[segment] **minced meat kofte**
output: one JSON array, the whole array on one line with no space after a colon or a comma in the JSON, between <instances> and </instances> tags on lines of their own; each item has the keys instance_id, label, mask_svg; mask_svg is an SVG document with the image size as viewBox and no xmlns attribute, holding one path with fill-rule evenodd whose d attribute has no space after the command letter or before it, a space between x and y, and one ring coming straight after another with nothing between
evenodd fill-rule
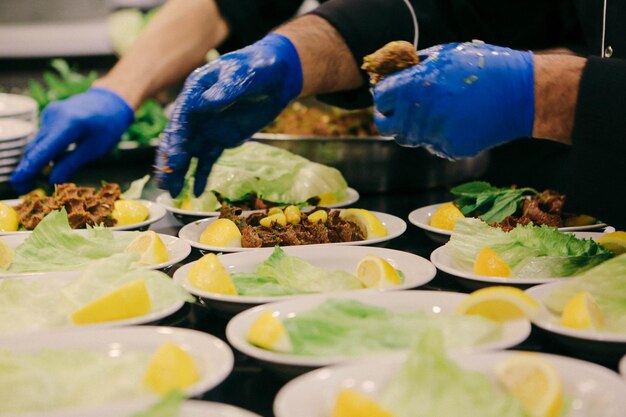
<instances>
[{"instance_id":1,"label":"minced meat kofte","mask_svg":"<svg viewBox=\"0 0 626 417\"><path fill-rule=\"evenodd\" d=\"M244 217L240 208L230 206L225 204L221 208L220 217L232 220L238 227L242 235L242 247L252 248L257 247L273 247L277 245L282 246L361 241L366 239L366 233L356 223L340 218L340 210L330 210L318 207L306 212L300 212L300 222L296 224L287 223L283 226L275 222L269 227L261 225L260 220L268 216L268 211L253 213ZM327 214L327 220L323 222L311 222L307 220L309 215L323 209Z\"/></svg>"},{"instance_id":2,"label":"minced meat kofte","mask_svg":"<svg viewBox=\"0 0 626 417\"><path fill-rule=\"evenodd\" d=\"M56 184L54 193L50 196L46 196L34 191L22 197L23 202L15 207L21 227L31 231L39 224L46 214L64 207L67 211L69 224L74 229L83 228L87 226L103 225L109 227L115 225L116 221L112 216L115 201L120 198L121 192L119 185L115 183L106 183L98 190L92 187L79 187L72 183Z\"/></svg>"}]
</instances>

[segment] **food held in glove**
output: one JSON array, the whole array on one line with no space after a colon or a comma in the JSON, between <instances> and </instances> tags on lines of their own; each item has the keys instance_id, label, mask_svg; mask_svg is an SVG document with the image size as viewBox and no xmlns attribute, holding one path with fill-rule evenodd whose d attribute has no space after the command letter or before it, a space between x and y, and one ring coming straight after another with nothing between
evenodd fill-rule
<instances>
[{"instance_id":1,"label":"food held in glove","mask_svg":"<svg viewBox=\"0 0 626 417\"><path fill-rule=\"evenodd\" d=\"M413 44L405 41L393 41L371 54L364 57L361 68L370 74L371 83L375 84L386 76L418 64L419 62L419 57Z\"/></svg>"}]
</instances>

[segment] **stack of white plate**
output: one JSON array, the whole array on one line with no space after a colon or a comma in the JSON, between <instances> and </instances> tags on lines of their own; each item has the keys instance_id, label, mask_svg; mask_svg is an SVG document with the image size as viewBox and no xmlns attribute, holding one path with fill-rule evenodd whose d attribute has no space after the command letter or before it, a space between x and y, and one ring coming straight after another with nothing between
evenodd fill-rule
<instances>
[{"instance_id":1,"label":"stack of white plate","mask_svg":"<svg viewBox=\"0 0 626 417\"><path fill-rule=\"evenodd\" d=\"M0 93L0 118L11 118L24 120L36 126L37 124L38 106L36 101L30 97L22 95Z\"/></svg>"},{"instance_id":2,"label":"stack of white plate","mask_svg":"<svg viewBox=\"0 0 626 417\"><path fill-rule=\"evenodd\" d=\"M11 175L20 161L25 146L32 137L35 131L35 125L20 119L8 118L0 118L0 184L8 183Z\"/></svg>"}]
</instances>

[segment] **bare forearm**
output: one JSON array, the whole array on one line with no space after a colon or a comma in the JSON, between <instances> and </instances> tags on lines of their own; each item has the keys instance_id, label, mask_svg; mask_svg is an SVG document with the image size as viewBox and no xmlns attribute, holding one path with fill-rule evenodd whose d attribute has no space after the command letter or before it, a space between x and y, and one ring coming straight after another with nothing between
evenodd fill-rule
<instances>
[{"instance_id":1,"label":"bare forearm","mask_svg":"<svg viewBox=\"0 0 626 417\"><path fill-rule=\"evenodd\" d=\"M228 28L217 7L214 0L169 0L155 16L130 49L106 76L96 81L94 85L110 88L126 99L133 108L137 108L141 102L163 88L183 78L201 64L208 51L222 42L228 34Z\"/></svg>"},{"instance_id":2,"label":"bare forearm","mask_svg":"<svg viewBox=\"0 0 626 417\"><path fill-rule=\"evenodd\" d=\"M323 18L313 15L308 15L297 19L275 30L275 32L287 36L297 49L302 64L303 74L303 88L300 95L305 96L357 88L364 82L359 72L359 68L341 35Z\"/></svg>"},{"instance_id":3,"label":"bare forearm","mask_svg":"<svg viewBox=\"0 0 626 417\"><path fill-rule=\"evenodd\" d=\"M571 144L571 137L573 126L580 79L586 59L574 56L560 55L535 55L534 59L535 83L535 116L533 128L533 137L553 140L567 144Z\"/></svg>"}]
</instances>

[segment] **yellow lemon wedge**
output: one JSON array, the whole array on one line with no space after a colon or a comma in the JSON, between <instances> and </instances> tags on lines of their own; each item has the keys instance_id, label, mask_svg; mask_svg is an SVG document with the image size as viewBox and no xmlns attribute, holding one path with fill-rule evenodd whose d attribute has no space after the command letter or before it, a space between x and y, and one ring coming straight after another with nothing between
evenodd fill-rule
<instances>
[{"instance_id":1,"label":"yellow lemon wedge","mask_svg":"<svg viewBox=\"0 0 626 417\"><path fill-rule=\"evenodd\" d=\"M387 230L380 220L371 212L365 209L350 208L344 210L340 213L340 217L346 220L351 221L359 225L360 228L364 231L366 239L373 239L387 236Z\"/></svg>"},{"instance_id":2,"label":"yellow lemon wedge","mask_svg":"<svg viewBox=\"0 0 626 417\"><path fill-rule=\"evenodd\" d=\"M210 223L200 235L199 242L206 245L225 247L241 247L241 233L235 223L232 220L221 218Z\"/></svg>"},{"instance_id":3,"label":"yellow lemon wedge","mask_svg":"<svg viewBox=\"0 0 626 417\"><path fill-rule=\"evenodd\" d=\"M477 256L474 265L473 272L478 275L502 277L510 277L512 272L508 264L497 255L495 251L488 247L482 249Z\"/></svg>"},{"instance_id":4,"label":"yellow lemon wedge","mask_svg":"<svg viewBox=\"0 0 626 417\"><path fill-rule=\"evenodd\" d=\"M145 283L144 279L139 279L130 282L74 311L70 316L73 323L78 324L87 324L127 319L147 314L151 309L151 301Z\"/></svg>"},{"instance_id":5,"label":"yellow lemon wedge","mask_svg":"<svg viewBox=\"0 0 626 417\"><path fill-rule=\"evenodd\" d=\"M610 233L604 234L597 239L597 243L604 247L606 249L616 254L626 253L626 232L622 231L618 231Z\"/></svg>"},{"instance_id":6,"label":"yellow lemon wedge","mask_svg":"<svg viewBox=\"0 0 626 417\"><path fill-rule=\"evenodd\" d=\"M548 361L536 354L530 353L513 354L506 360L497 365L495 373L497 379L511 395L518 399L530 417L556 417L561 415L563 404L563 393L562 384L558 372Z\"/></svg>"},{"instance_id":7,"label":"yellow lemon wedge","mask_svg":"<svg viewBox=\"0 0 626 417\"><path fill-rule=\"evenodd\" d=\"M237 295L237 290L230 276L223 265L214 253L210 253L205 255L199 260L193 264L188 273L188 279L191 285L200 290L210 292L229 295Z\"/></svg>"},{"instance_id":8,"label":"yellow lemon wedge","mask_svg":"<svg viewBox=\"0 0 626 417\"><path fill-rule=\"evenodd\" d=\"M125 249L124 252L129 253L137 253L141 255L139 262L144 265L152 265L167 262L169 258L169 254L165 245L156 232L152 231L141 232Z\"/></svg>"},{"instance_id":9,"label":"yellow lemon wedge","mask_svg":"<svg viewBox=\"0 0 626 417\"><path fill-rule=\"evenodd\" d=\"M193 206L192 199L188 198L184 198L180 206L180 209L185 210L191 211L193 210Z\"/></svg>"},{"instance_id":10,"label":"yellow lemon wedge","mask_svg":"<svg viewBox=\"0 0 626 417\"><path fill-rule=\"evenodd\" d=\"M373 400L361 393L355 390L346 388L341 390L337 395L331 415L333 417L393 417L393 414L383 408Z\"/></svg>"},{"instance_id":11,"label":"yellow lemon wedge","mask_svg":"<svg viewBox=\"0 0 626 417\"><path fill-rule=\"evenodd\" d=\"M447 230L453 230L457 219L465 217L462 213L456 206L453 202L449 202L441 205L433 214L430 220L430 224L431 226Z\"/></svg>"},{"instance_id":12,"label":"yellow lemon wedge","mask_svg":"<svg viewBox=\"0 0 626 417\"><path fill-rule=\"evenodd\" d=\"M10 265L12 263L15 253L12 247L7 244L4 239L0 238L0 269L6 270Z\"/></svg>"},{"instance_id":13,"label":"yellow lemon wedge","mask_svg":"<svg viewBox=\"0 0 626 417\"><path fill-rule=\"evenodd\" d=\"M176 389L185 389L200 380L200 373L192 357L182 348L178 344L171 342L164 342L157 350L150 360L146 371L144 375L144 384L154 391L160 394L164 394Z\"/></svg>"},{"instance_id":14,"label":"yellow lemon wedge","mask_svg":"<svg viewBox=\"0 0 626 417\"><path fill-rule=\"evenodd\" d=\"M574 216L568 217L564 219L564 226L567 227L581 226L590 225L597 223L597 219L589 215L584 214L580 214Z\"/></svg>"},{"instance_id":15,"label":"yellow lemon wedge","mask_svg":"<svg viewBox=\"0 0 626 417\"><path fill-rule=\"evenodd\" d=\"M561 317L561 325L568 327L579 329L591 329L598 330L604 326L604 316L601 310L590 293L586 291L580 291L568 301L563 310Z\"/></svg>"},{"instance_id":16,"label":"yellow lemon wedge","mask_svg":"<svg viewBox=\"0 0 626 417\"><path fill-rule=\"evenodd\" d=\"M286 329L282 322L275 317L270 311L265 311L253 322L247 333L247 340L252 344L265 349L281 352L292 352L292 344Z\"/></svg>"},{"instance_id":17,"label":"yellow lemon wedge","mask_svg":"<svg viewBox=\"0 0 626 417\"><path fill-rule=\"evenodd\" d=\"M0 202L0 231L5 232L17 231L19 226L19 219L16 210L12 207L4 203Z\"/></svg>"},{"instance_id":18,"label":"yellow lemon wedge","mask_svg":"<svg viewBox=\"0 0 626 417\"><path fill-rule=\"evenodd\" d=\"M134 200L116 200L114 203L114 208L112 212L112 216L116 221L116 225L121 226L135 224L145 221L149 216L149 210L145 205L138 201Z\"/></svg>"},{"instance_id":19,"label":"yellow lemon wedge","mask_svg":"<svg viewBox=\"0 0 626 417\"><path fill-rule=\"evenodd\" d=\"M323 193L325 194L321 194L317 197L319 198L318 206L322 206L320 207L326 206L337 203L337 199L334 193Z\"/></svg>"},{"instance_id":20,"label":"yellow lemon wedge","mask_svg":"<svg viewBox=\"0 0 626 417\"><path fill-rule=\"evenodd\" d=\"M535 316L539 310L539 304L530 296L520 289L506 286L493 286L480 289L471 293L461 302L457 308L457 314L476 315L480 315L500 322L522 318L524 317L531 318Z\"/></svg>"},{"instance_id":21,"label":"yellow lemon wedge","mask_svg":"<svg viewBox=\"0 0 626 417\"><path fill-rule=\"evenodd\" d=\"M356 272L357 277L366 288L389 288L401 284L402 280L398 271L385 259L377 255L369 254L362 258L357 265Z\"/></svg>"}]
</instances>

